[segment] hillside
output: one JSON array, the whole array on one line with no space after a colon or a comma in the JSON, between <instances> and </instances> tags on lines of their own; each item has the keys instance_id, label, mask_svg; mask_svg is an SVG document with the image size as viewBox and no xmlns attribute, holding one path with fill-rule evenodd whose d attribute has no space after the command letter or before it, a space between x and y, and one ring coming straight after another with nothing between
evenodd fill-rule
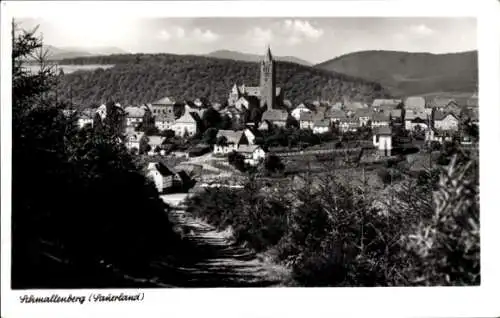
<instances>
[{"instance_id":1,"label":"hillside","mask_svg":"<svg viewBox=\"0 0 500 318\"><path fill-rule=\"evenodd\" d=\"M94 64L114 64L113 68L88 71L78 71L63 76L59 85L59 98L69 99L71 92L74 103L81 105L99 104L111 98L123 104L147 103L166 96L171 96L177 100L207 97L212 101L225 102L231 89L234 84L258 85L259 77L259 66L255 63L197 56L162 54L151 55L139 54L78 58L60 61L61 64L83 65ZM363 101L390 95L379 84L331 72L287 62L277 62L277 85L285 88L285 98L296 104L306 100L315 100L320 98L339 101L344 96Z\"/></svg>"},{"instance_id":2,"label":"hillside","mask_svg":"<svg viewBox=\"0 0 500 318\"><path fill-rule=\"evenodd\" d=\"M205 56L211 57L227 59L242 61L253 62L258 62L262 60L262 55L253 54L227 50L220 50L209 53ZM312 63L293 56L274 56L275 59L279 61L289 62L303 65L308 66L312 66Z\"/></svg>"},{"instance_id":3,"label":"hillside","mask_svg":"<svg viewBox=\"0 0 500 318\"><path fill-rule=\"evenodd\" d=\"M122 54L127 53L120 48L112 47L98 47L92 48L70 47L58 47L50 45L47 45L43 47L49 51L48 60L58 60L71 58L92 56L101 55Z\"/></svg>"},{"instance_id":4,"label":"hillside","mask_svg":"<svg viewBox=\"0 0 500 318\"><path fill-rule=\"evenodd\" d=\"M395 96L401 95L428 94L436 92L467 93L476 91L478 79L477 51L443 54L415 53L392 51L362 51L344 55L316 65L317 68L341 73L381 83L385 87Z\"/></svg>"}]
</instances>

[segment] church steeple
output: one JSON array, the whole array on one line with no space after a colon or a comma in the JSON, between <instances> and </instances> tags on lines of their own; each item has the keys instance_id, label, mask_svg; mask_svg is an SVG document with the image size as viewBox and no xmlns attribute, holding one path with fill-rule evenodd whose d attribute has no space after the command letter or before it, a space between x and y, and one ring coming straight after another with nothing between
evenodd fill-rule
<instances>
[{"instance_id":1,"label":"church steeple","mask_svg":"<svg viewBox=\"0 0 500 318\"><path fill-rule=\"evenodd\" d=\"M267 109L272 109L275 107L276 91L276 73L275 66L271 51L268 44L266 53L261 63L261 73L260 82L261 98L260 102L261 106L267 105Z\"/></svg>"}]
</instances>

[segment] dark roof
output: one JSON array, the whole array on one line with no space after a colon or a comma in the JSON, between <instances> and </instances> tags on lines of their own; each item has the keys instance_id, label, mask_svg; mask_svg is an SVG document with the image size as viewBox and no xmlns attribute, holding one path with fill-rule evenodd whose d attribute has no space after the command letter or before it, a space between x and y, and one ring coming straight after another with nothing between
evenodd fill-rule
<instances>
[{"instance_id":1,"label":"dark roof","mask_svg":"<svg viewBox=\"0 0 500 318\"><path fill-rule=\"evenodd\" d=\"M392 135L392 129L390 127L384 126L382 127L376 127L373 129L373 133L377 135Z\"/></svg>"},{"instance_id":2,"label":"dark roof","mask_svg":"<svg viewBox=\"0 0 500 318\"><path fill-rule=\"evenodd\" d=\"M225 137L228 144L239 144L243 136L244 132L244 131L223 130L219 130L216 136L216 138Z\"/></svg>"},{"instance_id":3,"label":"dark roof","mask_svg":"<svg viewBox=\"0 0 500 318\"><path fill-rule=\"evenodd\" d=\"M353 116L354 118L367 117L372 117L374 113L372 109L362 108L363 109L358 109L354 111L354 115Z\"/></svg>"},{"instance_id":4,"label":"dark roof","mask_svg":"<svg viewBox=\"0 0 500 318\"><path fill-rule=\"evenodd\" d=\"M372 116L372 121L389 121L389 116L387 114L383 113L374 113Z\"/></svg>"},{"instance_id":5,"label":"dark roof","mask_svg":"<svg viewBox=\"0 0 500 318\"><path fill-rule=\"evenodd\" d=\"M387 106L391 106L395 107L403 101L399 99L374 99L372 105L374 107Z\"/></svg>"},{"instance_id":6,"label":"dark roof","mask_svg":"<svg viewBox=\"0 0 500 318\"><path fill-rule=\"evenodd\" d=\"M325 119L321 119L323 120L315 120L314 122L314 126L317 127L329 127L330 125L330 124L329 120Z\"/></svg>"},{"instance_id":7,"label":"dark roof","mask_svg":"<svg viewBox=\"0 0 500 318\"><path fill-rule=\"evenodd\" d=\"M451 113L453 112L448 112L436 111L434 115L434 120L441 120L445 119L448 115L450 115L458 119L456 115L457 114Z\"/></svg>"},{"instance_id":8,"label":"dark roof","mask_svg":"<svg viewBox=\"0 0 500 318\"><path fill-rule=\"evenodd\" d=\"M154 164L154 166L159 172L162 176L168 176L175 175L175 172L171 169L169 168L164 164L160 162L158 162Z\"/></svg>"},{"instance_id":9,"label":"dark roof","mask_svg":"<svg viewBox=\"0 0 500 318\"><path fill-rule=\"evenodd\" d=\"M325 114L325 117L328 118L346 118L347 116L345 112L341 110L335 110L334 108L330 108Z\"/></svg>"}]
</instances>

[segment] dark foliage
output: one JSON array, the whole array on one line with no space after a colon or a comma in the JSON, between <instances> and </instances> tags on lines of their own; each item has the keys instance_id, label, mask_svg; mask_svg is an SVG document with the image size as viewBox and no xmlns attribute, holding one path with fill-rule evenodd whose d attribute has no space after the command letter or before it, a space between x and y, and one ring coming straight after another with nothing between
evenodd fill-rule
<instances>
[{"instance_id":1,"label":"dark foliage","mask_svg":"<svg viewBox=\"0 0 500 318\"><path fill-rule=\"evenodd\" d=\"M24 71L19 62L41 45L34 32L19 32L14 39L13 56L14 60L13 81L12 215L12 288L65 288L134 286L133 282L126 282L122 274L116 277L110 274L117 271L131 274L144 273L152 259L168 255L173 251L177 241L165 212L166 207L159 197L155 187L144 178L123 145L117 141L120 129L121 114L110 106L105 122L100 123L99 131L88 128L77 130L73 119L66 119L60 110L63 106L44 96L52 81L53 73L42 68L42 72L35 74Z\"/></svg>"},{"instance_id":2,"label":"dark foliage","mask_svg":"<svg viewBox=\"0 0 500 318\"><path fill-rule=\"evenodd\" d=\"M138 54L136 55L119 55L95 57L86 57L62 60L60 64L114 64L114 68L89 71L78 71L64 76L59 88L59 96L64 99L69 99L69 92L72 87L73 100L80 105L99 104L111 98L118 100L123 104L136 104L149 103L167 95L179 100L206 97L212 101L223 102L227 100L230 89L235 83L258 86L259 68L257 63L218 59L198 56L163 54ZM314 100L321 95L324 99L339 100L344 96L363 101L379 97L388 96L387 92L376 83L288 62L277 62L277 85L284 88L285 98L296 104L306 100ZM259 114L249 114L253 118L258 118Z\"/></svg>"},{"instance_id":3,"label":"dark foliage","mask_svg":"<svg viewBox=\"0 0 500 318\"><path fill-rule=\"evenodd\" d=\"M228 160L229 164L233 165L237 170L241 171L245 171L246 166L245 165L244 159L245 159L243 155L237 152L233 151L228 156Z\"/></svg>"}]
</instances>

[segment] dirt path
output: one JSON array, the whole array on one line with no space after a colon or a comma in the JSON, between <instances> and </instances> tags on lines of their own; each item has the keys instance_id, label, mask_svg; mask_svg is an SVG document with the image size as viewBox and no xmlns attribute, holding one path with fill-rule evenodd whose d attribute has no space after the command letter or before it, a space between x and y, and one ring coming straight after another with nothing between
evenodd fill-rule
<instances>
[{"instance_id":1,"label":"dirt path","mask_svg":"<svg viewBox=\"0 0 500 318\"><path fill-rule=\"evenodd\" d=\"M174 197L162 196L163 201L176 206L170 214L170 218L177 228L181 228L185 238L192 244L191 255L187 255L186 260L182 267L176 269L181 287L255 287L280 286L287 275L287 270L283 267L266 261L248 249L232 243L225 232L217 232L214 227L194 218L181 207L182 202L178 196Z\"/></svg>"}]
</instances>

